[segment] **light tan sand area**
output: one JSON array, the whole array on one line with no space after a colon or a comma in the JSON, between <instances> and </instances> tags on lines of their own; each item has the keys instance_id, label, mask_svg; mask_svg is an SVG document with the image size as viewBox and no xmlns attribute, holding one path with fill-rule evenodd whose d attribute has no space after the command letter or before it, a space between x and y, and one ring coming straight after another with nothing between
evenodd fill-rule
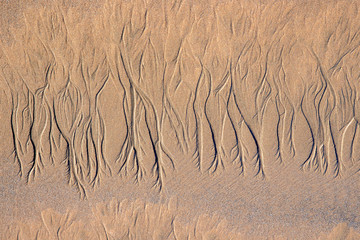
<instances>
[{"instance_id":1,"label":"light tan sand area","mask_svg":"<svg viewBox=\"0 0 360 240\"><path fill-rule=\"evenodd\" d=\"M277 1L219 0L202 1L188 0L158 0L54 1L0 1L0 36L0 121L0 210L3 214L0 224L1 239L334 239L360 239L360 172L360 2L340 0Z\"/></svg>"},{"instance_id":2,"label":"light tan sand area","mask_svg":"<svg viewBox=\"0 0 360 240\"><path fill-rule=\"evenodd\" d=\"M216 216L201 215L189 224L185 224L177 220L176 213L178 210L176 204L172 199L168 205L160 204L147 204L138 200L131 202L126 200L119 202L114 199L107 204L99 203L92 211L92 217L87 220L77 219L76 213L68 211L64 214L60 214L51 209L47 209L41 212L41 221L28 223L18 223L13 225L8 228L3 236L4 239L37 239L41 240L56 239L165 239L251 239L262 239L262 237L252 237L232 231L228 227L226 221ZM323 240L328 239L359 239L360 235L355 232L345 224L340 224L328 234L322 233L319 239ZM275 239L287 239L282 236Z\"/></svg>"}]
</instances>

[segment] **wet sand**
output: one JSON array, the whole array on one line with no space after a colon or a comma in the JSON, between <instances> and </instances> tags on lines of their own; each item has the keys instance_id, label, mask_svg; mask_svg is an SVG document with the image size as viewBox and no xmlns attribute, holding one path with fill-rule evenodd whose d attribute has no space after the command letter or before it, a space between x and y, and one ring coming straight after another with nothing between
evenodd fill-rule
<instances>
[{"instance_id":1,"label":"wet sand","mask_svg":"<svg viewBox=\"0 0 360 240\"><path fill-rule=\"evenodd\" d=\"M0 211L2 215L0 226L0 239L360 239L360 135L358 129L360 121L360 18L358 1L190 1L135 1L118 0L114 1L63 1L1 2L0 87L1 118L0 135Z\"/></svg>"}]
</instances>

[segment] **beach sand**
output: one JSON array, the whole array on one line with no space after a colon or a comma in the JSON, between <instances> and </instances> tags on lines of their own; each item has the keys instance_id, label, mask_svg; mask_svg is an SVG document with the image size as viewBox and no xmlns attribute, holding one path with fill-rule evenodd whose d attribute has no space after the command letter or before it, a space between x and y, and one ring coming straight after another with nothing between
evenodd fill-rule
<instances>
[{"instance_id":1,"label":"beach sand","mask_svg":"<svg viewBox=\"0 0 360 240\"><path fill-rule=\"evenodd\" d=\"M0 1L0 137L0 239L296 239L360 239L360 22L359 1L332 0L280 1L211 0L207 1L184 0L32 1L4 1Z\"/></svg>"}]
</instances>

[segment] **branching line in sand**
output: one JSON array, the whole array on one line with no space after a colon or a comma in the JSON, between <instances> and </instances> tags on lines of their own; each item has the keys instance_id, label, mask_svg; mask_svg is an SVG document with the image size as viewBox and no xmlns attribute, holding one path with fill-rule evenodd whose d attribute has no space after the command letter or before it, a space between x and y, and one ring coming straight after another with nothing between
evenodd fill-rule
<instances>
[{"instance_id":1,"label":"branching line in sand","mask_svg":"<svg viewBox=\"0 0 360 240\"><path fill-rule=\"evenodd\" d=\"M69 78L65 88L60 91L54 99L53 107L54 109L54 117L56 124L58 128L65 140L67 144L67 154L68 176L69 184L74 185L78 190L82 199L85 199L87 196L86 189L84 184L84 180L80 177L84 175L82 172L77 152L75 148L75 133L80 124L84 121L84 117L80 110L82 102L82 99L80 95L80 91L71 82ZM71 119L66 116L70 115Z\"/></svg>"}]
</instances>

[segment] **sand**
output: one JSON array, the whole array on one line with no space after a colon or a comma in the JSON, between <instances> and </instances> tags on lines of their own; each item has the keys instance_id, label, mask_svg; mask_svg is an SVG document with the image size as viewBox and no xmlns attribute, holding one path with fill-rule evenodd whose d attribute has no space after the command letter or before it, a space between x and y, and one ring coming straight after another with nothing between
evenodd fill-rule
<instances>
[{"instance_id":1,"label":"sand","mask_svg":"<svg viewBox=\"0 0 360 240\"><path fill-rule=\"evenodd\" d=\"M0 1L0 121L0 239L355 239L360 239L360 89L360 1L333 0L283 1L243 1L145 0L75 1Z\"/></svg>"}]
</instances>

